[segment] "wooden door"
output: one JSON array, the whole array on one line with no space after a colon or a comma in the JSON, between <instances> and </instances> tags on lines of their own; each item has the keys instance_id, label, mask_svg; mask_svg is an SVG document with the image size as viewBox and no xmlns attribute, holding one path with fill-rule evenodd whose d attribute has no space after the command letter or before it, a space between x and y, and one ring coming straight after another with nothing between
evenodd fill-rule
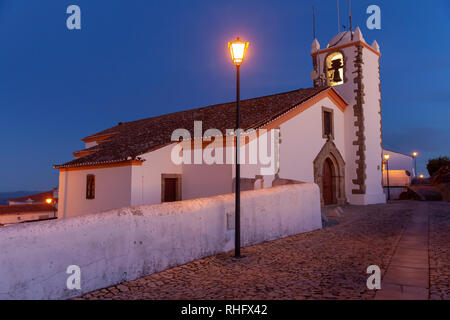
<instances>
[{"instance_id":1,"label":"wooden door","mask_svg":"<svg viewBox=\"0 0 450 320\"><path fill-rule=\"evenodd\" d=\"M322 190L323 194L324 205L329 205L334 204L334 194L333 173L333 165L330 159L326 159L323 166L323 173L322 180L323 186Z\"/></svg>"},{"instance_id":2,"label":"wooden door","mask_svg":"<svg viewBox=\"0 0 450 320\"><path fill-rule=\"evenodd\" d=\"M177 179L175 178L165 178L164 185L164 202L172 202L177 201Z\"/></svg>"}]
</instances>

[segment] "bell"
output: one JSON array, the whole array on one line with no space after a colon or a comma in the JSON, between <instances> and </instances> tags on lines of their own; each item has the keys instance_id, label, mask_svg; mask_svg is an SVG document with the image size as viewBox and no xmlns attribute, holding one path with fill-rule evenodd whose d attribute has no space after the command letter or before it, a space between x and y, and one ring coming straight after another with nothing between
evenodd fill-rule
<instances>
[{"instance_id":1,"label":"bell","mask_svg":"<svg viewBox=\"0 0 450 320\"><path fill-rule=\"evenodd\" d=\"M334 73L333 78L333 82L336 82L337 83L342 81L342 79L341 79L339 70L335 70Z\"/></svg>"},{"instance_id":2,"label":"bell","mask_svg":"<svg viewBox=\"0 0 450 320\"><path fill-rule=\"evenodd\" d=\"M332 61L331 66L332 67L327 70L334 70L333 74L333 78L332 81L335 82L341 82L342 80L340 76L340 70L343 66L340 58Z\"/></svg>"}]
</instances>

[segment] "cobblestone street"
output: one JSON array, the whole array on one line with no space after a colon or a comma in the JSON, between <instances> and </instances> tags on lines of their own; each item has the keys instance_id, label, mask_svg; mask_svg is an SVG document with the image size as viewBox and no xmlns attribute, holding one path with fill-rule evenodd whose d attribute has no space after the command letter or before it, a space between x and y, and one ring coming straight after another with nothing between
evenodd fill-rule
<instances>
[{"instance_id":1,"label":"cobblestone street","mask_svg":"<svg viewBox=\"0 0 450 320\"><path fill-rule=\"evenodd\" d=\"M449 261L450 203L414 202L395 202L387 205L357 206L345 206L343 217L333 218L338 223L318 231L269 242L245 248L241 251L245 258L237 260L232 257L232 252L209 257L132 281L86 294L81 299L374 299L376 292L367 289L366 284L367 279L366 268L371 265L378 265L381 269L384 277L406 227L419 209L429 222L429 240L425 250L429 251L429 298L434 299L449 299L450 265Z\"/></svg>"}]
</instances>

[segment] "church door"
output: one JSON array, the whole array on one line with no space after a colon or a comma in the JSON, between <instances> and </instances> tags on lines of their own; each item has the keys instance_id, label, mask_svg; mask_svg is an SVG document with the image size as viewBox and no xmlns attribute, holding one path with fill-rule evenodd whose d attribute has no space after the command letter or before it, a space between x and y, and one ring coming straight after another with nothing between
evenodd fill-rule
<instances>
[{"instance_id":1,"label":"church door","mask_svg":"<svg viewBox=\"0 0 450 320\"><path fill-rule=\"evenodd\" d=\"M327 158L324 163L323 168L323 174L322 178L323 184L322 189L323 195L324 205L330 205L335 203L334 199L335 199L334 193L333 176L333 165L330 159Z\"/></svg>"}]
</instances>

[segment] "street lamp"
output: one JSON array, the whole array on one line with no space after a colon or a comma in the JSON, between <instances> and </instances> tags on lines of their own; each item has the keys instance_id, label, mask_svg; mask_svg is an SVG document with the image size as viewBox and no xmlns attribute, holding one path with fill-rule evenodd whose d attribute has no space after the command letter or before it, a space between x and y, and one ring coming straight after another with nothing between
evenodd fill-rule
<instances>
[{"instance_id":1,"label":"street lamp","mask_svg":"<svg viewBox=\"0 0 450 320\"><path fill-rule=\"evenodd\" d=\"M414 176L416 179L417 175L417 172L416 159L418 155L418 152L413 152L412 154L414 161L414 167L415 167Z\"/></svg>"},{"instance_id":2,"label":"street lamp","mask_svg":"<svg viewBox=\"0 0 450 320\"><path fill-rule=\"evenodd\" d=\"M386 166L387 180L388 196L388 201L391 200L390 197L390 192L389 175L389 166L388 162L390 158L390 156L389 154L385 154L384 157Z\"/></svg>"},{"instance_id":3,"label":"street lamp","mask_svg":"<svg viewBox=\"0 0 450 320\"><path fill-rule=\"evenodd\" d=\"M48 205L52 205L53 209L54 216L53 216L55 219L56 215L56 200L55 200L51 198L47 198L45 201Z\"/></svg>"},{"instance_id":4,"label":"street lamp","mask_svg":"<svg viewBox=\"0 0 450 320\"><path fill-rule=\"evenodd\" d=\"M237 69L237 78L236 84L237 89L236 94L236 160L235 189L235 257L240 257L240 72L240 66L243 61L245 56L245 52L248 47L249 43L241 41L238 36L236 40L228 43L228 48L229 48L232 60L235 65Z\"/></svg>"}]
</instances>

